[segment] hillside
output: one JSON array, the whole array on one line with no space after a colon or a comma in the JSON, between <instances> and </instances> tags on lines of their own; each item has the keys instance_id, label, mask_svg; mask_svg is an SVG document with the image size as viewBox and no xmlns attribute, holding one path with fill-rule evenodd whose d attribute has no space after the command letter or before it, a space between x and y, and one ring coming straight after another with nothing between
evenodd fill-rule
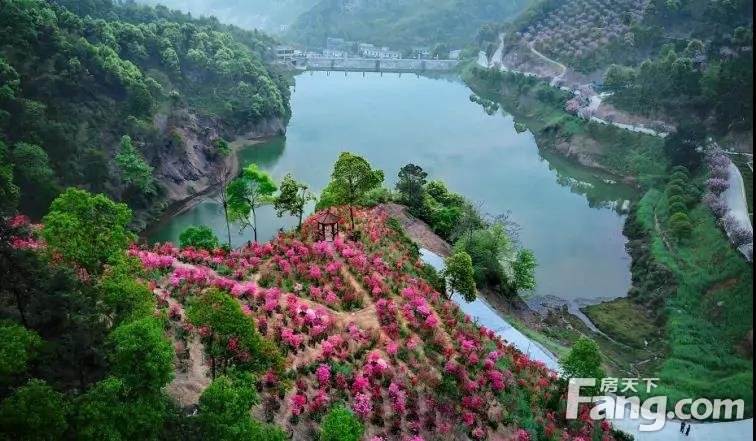
<instances>
[{"instance_id":1,"label":"hillside","mask_svg":"<svg viewBox=\"0 0 756 441\"><path fill-rule=\"evenodd\" d=\"M259 29L273 33L279 32L281 26L289 25L301 14L316 4L318 0L278 0L274 1L262 0L139 0L139 2L155 6L162 5L174 9L190 12L195 16L214 16L224 23L232 24L244 29Z\"/></svg>"},{"instance_id":2,"label":"hillside","mask_svg":"<svg viewBox=\"0 0 756 441\"><path fill-rule=\"evenodd\" d=\"M267 65L268 50L275 42L263 34L233 28L209 19L196 20L180 13L129 4L61 0L57 2L7 0L0 11L0 138L2 161L9 166L12 180L7 194L20 194L21 209L36 218L45 212L60 188L74 184L125 201L139 213L134 226L141 227L169 204L207 189L224 170L225 141L242 134L252 137L282 134L289 116L289 81Z\"/></svg>"},{"instance_id":3,"label":"hillside","mask_svg":"<svg viewBox=\"0 0 756 441\"><path fill-rule=\"evenodd\" d=\"M317 241L315 216L307 220L300 232L283 233L270 243L252 244L235 251L182 249L166 243L147 249L132 245L126 254L137 257L144 270L131 270L138 279L111 285L121 263L99 275L97 261L68 261L68 240L59 241L60 216L77 219L70 203L86 204L91 196L71 189L55 205L44 227L31 227L21 218L16 218L3 228L1 256L16 255L16 259L0 261L17 266L17 273L29 270L21 262L36 255L43 263L46 249L60 254L46 265L59 269L68 262L78 271L81 289L121 289L119 297L104 297L101 307L118 307L109 314L116 325L101 330L115 346L107 346L108 360L83 383L84 395L63 387L65 401L71 403L68 433L85 440L105 431L127 437L192 439L212 432L214 439L239 439L231 434L243 429L257 435L248 439L285 439L282 432L249 419L249 408L255 420L274 424L298 440L311 440L325 428L342 402L366 439L382 440L463 439L589 439L613 440L608 424L594 424L582 419L568 423L563 418L565 385L552 373L462 314L454 303L434 290L424 278L434 273L420 262L418 251L396 222L379 209L356 210L356 241L342 234L332 242ZM167 349L154 332L137 340L138 360L127 358L130 333L148 329L150 320L156 320L170 344ZM18 385L30 374L50 380L45 355L30 348L29 371L13 377ZM190 408L198 404L199 416L188 419L155 407L164 399L146 393L164 387L173 404L161 406ZM0 416L10 433L23 434L23 416L13 416L0 404ZM119 408L136 416L151 411L151 419L124 425L108 408ZM120 397L109 395L109 386L122 383L143 385ZM37 306L21 315L32 330L42 317ZM18 318L14 300L3 297L8 307L0 310L5 318ZM103 215L113 233L125 219ZM101 242L111 244L116 237L102 231ZM101 415L95 419L86 419L95 408ZM220 405L219 399L233 402L235 407ZM89 219L78 218L86 230ZM110 375L92 385L106 371ZM155 299L140 297L150 291ZM103 347L95 341L92 351ZM62 359L52 364L61 368Z\"/></svg>"},{"instance_id":4,"label":"hillside","mask_svg":"<svg viewBox=\"0 0 756 441\"><path fill-rule=\"evenodd\" d=\"M501 104L529 127L542 145L588 165L632 177L638 185L639 200L633 201L625 226L634 284L625 298L581 308L604 335L597 337L603 353L619 361L614 369L659 377L667 385L656 392L675 400L687 396L730 396L744 399L747 414L752 414L752 251L752 228L736 226L721 195L729 185L731 163L740 155L723 152L720 147L752 154L753 78L752 3L746 2L626 2L618 0L574 0L567 2L543 1L529 10L486 46L494 61L508 69L536 73L530 77L503 69L470 68L464 78L476 92ZM588 120L591 116L635 125L639 115L673 122L674 128L666 138L636 134L624 129ZM554 79L559 74L545 57L567 65L565 74ZM624 118L616 121L600 113L607 107ZM605 336L633 348L617 351ZM573 104L580 99L585 103L600 103L590 110ZM546 333L562 342L565 336L550 329ZM717 377L715 383L701 383L698 378ZM553 85L568 85L569 91L562 92ZM651 357L643 353L649 349L658 352Z\"/></svg>"},{"instance_id":5,"label":"hillside","mask_svg":"<svg viewBox=\"0 0 756 441\"><path fill-rule=\"evenodd\" d=\"M575 89L588 84L594 88L580 91L586 101L584 110L603 119L654 125L704 124L716 136L732 135L733 140L740 138L737 132L751 131L753 116L753 72L752 1L696 1L572 0L565 2L543 0L527 9L514 23L501 25L502 39L494 32L486 32L483 46L495 62L511 69L535 73L540 76L557 77L556 81ZM610 96L596 108L587 109L587 99L598 92L607 92ZM555 62L567 66L564 73L553 72ZM734 145L739 150L753 150L751 145Z\"/></svg>"},{"instance_id":6,"label":"hillside","mask_svg":"<svg viewBox=\"0 0 756 441\"><path fill-rule=\"evenodd\" d=\"M356 0L321 0L318 4L300 16L291 27L288 37L302 44L312 47L323 47L327 37L339 37L354 41L368 42L390 46L399 49L409 49L415 46L433 47L437 44L444 44L451 48L462 48L472 43L480 26L486 23L507 21L513 18L529 4L529 0L386 0L377 1Z\"/></svg>"}]
</instances>

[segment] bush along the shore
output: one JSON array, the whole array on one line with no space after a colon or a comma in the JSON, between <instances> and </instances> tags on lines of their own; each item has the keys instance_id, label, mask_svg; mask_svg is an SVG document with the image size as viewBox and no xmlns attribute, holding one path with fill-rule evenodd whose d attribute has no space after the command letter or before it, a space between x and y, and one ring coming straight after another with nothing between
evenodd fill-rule
<instances>
[{"instance_id":1,"label":"bush along the shore","mask_svg":"<svg viewBox=\"0 0 756 441\"><path fill-rule=\"evenodd\" d=\"M398 201L407 206L410 213L426 222L442 238L454 244L454 252L467 254L471 258L474 271L474 280L478 288L490 288L506 296L513 296L520 292L524 293L535 288L534 270L537 264L531 251L519 247L516 234L517 226L504 215L484 217L480 212L481 208L457 193L451 192L441 180L428 181L426 172L417 164L407 164L400 170L396 187Z\"/></svg>"},{"instance_id":2,"label":"bush along the shore","mask_svg":"<svg viewBox=\"0 0 756 441\"><path fill-rule=\"evenodd\" d=\"M450 191L442 180L428 180L428 175L418 164L407 164L400 169L394 192L379 185L380 181L371 183L370 187L350 192L348 199L333 180L322 192L316 208L320 210L350 201L354 204L371 207L381 203L395 201L406 206L410 214L424 221L443 239L453 244L455 252L468 254L472 260L475 284L480 289L490 289L508 297L527 293L535 288L534 272L537 264L534 254L529 250L520 247L517 238L517 226L505 214L494 216L482 216L480 208L460 194ZM376 173L363 158L358 159L368 165L359 167L366 176Z\"/></svg>"}]
</instances>

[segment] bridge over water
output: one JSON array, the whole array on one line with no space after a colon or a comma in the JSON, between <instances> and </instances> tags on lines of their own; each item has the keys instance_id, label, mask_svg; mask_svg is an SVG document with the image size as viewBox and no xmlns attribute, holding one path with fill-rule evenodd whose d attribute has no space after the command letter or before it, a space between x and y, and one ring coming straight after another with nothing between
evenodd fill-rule
<instances>
[{"instance_id":1,"label":"bridge over water","mask_svg":"<svg viewBox=\"0 0 756 441\"><path fill-rule=\"evenodd\" d=\"M412 59L386 59L352 58L309 57L305 58L296 58L290 63L296 68L301 70L320 71L368 72L392 72L397 73L410 72L414 73L431 72L446 72L454 70L459 63L459 60L434 60Z\"/></svg>"}]
</instances>

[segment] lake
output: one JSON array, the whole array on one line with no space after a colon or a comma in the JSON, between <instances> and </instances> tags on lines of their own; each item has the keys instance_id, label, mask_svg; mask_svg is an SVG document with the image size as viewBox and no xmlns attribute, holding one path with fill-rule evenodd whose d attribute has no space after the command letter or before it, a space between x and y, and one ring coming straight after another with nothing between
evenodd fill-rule
<instances>
[{"instance_id":1,"label":"lake","mask_svg":"<svg viewBox=\"0 0 756 441\"><path fill-rule=\"evenodd\" d=\"M633 196L633 189L613 182L610 178L577 166L561 157L540 153L531 132L516 132L512 118L503 111L489 116L481 106L468 100L471 92L458 78L430 78L416 75L307 72L297 76L292 101L293 114L286 137L245 148L239 153L242 163L256 163L278 179L290 172L317 193L327 184L334 163L340 152L350 151L361 155L386 173L386 185L393 187L399 167L411 162L422 166L432 179L442 179L450 189L482 204L484 213L497 214L507 212L520 227L520 243L535 252L538 262L536 296L558 296L573 303L595 302L599 299L625 296L630 286L630 259L625 250L626 238L621 234L625 217L621 210ZM208 224L220 238L226 237L221 207L213 200L206 200L164 223L150 237L151 241L178 241L180 231L193 224ZM268 240L281 227L288 228L296 224L294 219L279 219L269 207L258 211L259 239ZM233 243L238 246L252 237L250 230L241 234L235 229Z\"/></svg>"}]
</instances>

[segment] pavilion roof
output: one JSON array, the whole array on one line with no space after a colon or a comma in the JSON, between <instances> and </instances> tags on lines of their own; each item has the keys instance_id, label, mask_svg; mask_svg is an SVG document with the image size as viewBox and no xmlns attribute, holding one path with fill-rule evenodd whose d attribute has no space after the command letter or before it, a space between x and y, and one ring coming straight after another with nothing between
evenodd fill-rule
<instances>
[{"instance_id":1,"label":"pavilion roof","mask_svg":"<svg viewBox=\"0 0 756 441\"><path fill-rule=\"evenodd\" d=\"M335 214L330 212L331 211L327 211L317 216L317 221L319 224L330 225L336 224L340 222L340 217Z\"/></svg>"}]
</instances>

